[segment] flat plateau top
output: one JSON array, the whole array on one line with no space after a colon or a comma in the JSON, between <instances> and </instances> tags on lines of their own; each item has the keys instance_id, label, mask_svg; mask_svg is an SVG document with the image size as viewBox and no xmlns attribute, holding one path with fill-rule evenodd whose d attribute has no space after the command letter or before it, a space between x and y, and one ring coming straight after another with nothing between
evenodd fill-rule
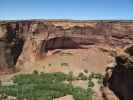
<instances>
[{"instance_id":1,"label":"flat plateau top","mask_svg":"<svg viewBox=\"0 0 133 100\"><path fill-rule=\"evenodd\" d=\"M0 20L0 22L26 22L24 21L28 22L27 21L31 22L34 21L32 22L37 21L44 22L42 21L46 22L44 21L48 22L46 21L51 22L69 22L78 23L82 23L95 22L106 22L110 23L115 22L119 23L120 22L124 22L128 23L126 22L131 23L129 22L133 23L133 20L78 20L64 19L30 19L26 20Z\"/></svg>"}]
</instances>

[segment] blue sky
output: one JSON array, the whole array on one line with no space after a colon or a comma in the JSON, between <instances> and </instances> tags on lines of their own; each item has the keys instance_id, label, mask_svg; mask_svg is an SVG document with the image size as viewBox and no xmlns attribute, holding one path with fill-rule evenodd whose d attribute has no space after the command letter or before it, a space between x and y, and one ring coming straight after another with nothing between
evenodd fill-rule
<instances>
[{"instance_id":1,"label":"blue sky","mask_svg":"<svg viewBox=\"0 0 133 100\"><path fill-rule=\"evenodd\" d=\"M4 20L9 19L7 20L18 19L66 19L85 20L89 20L108 19L133 19L133 0L0 0L0 20Z\"/></svg>"}]
</instances>

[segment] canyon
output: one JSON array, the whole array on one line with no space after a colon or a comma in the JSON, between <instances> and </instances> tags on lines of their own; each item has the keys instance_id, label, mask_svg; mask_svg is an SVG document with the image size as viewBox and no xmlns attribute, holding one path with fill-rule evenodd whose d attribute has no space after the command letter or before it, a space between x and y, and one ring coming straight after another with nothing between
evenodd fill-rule
<instances>
[{"instance_id":1,"label":"canyon","mask_svg":"<svg viewBox=\"0 0 133 100\"><path fill-rule=\"evenodd\" d=\"M130 100L131 92L130 90L130 94L126 87L126 92L119 92L122 90L117 89L119 82L115 82L123 72L117 73L117 69L118 70L122 68L117 68L119 65L116 58L120 55L125 54L125 49L133 45L133 22L127 21L87 21L65 20L24 20L22 21L1 21L0 24L0 73L1 75L14 73L17 72L29 73L35 70L39 71L54 72L63 72L67 73L71 71L75 72L75 74L81 72L79 71L87 70L90 72L96 72L100 73L105 74L107 67L114 67L115 70L112 70L112 74L107 80L106 84L109 84L109 88L114 91L117 97L121 100ZM129 74L126 69L124 69L128 74L131 81L132 70ZM130 83L124 83L124 86L128 87ZM122 97L127 93L130 95ZM132 56L132 49L129 55ZM115 100L113 99L106 99L109 100ZM122 79L119 81L123 81L123 77Z\"/></svg>"},{"instance_id":2,"label":"canyon","mask_svg":"<svg viewBox=\"0 0 133 100\"><path fill-rule=\"evenodd\" d=\"M0 68L4 67L8 67L21 64L27 62L25 61L31 62L44 55L49 51L47 50L58 49L75 49L77 48L84 49L94 45L101 45L101 48L106 49L115 48L124 48L124 47L133 43L133 27L132 23L128 22L94 22L70 21L40 21L32 20L34 21L17 21L5 22L1 22L0 29L0 40L1 45L0 45L2 50L0 50L1 54L1 63Z\"/></svg>"}]
</instances>

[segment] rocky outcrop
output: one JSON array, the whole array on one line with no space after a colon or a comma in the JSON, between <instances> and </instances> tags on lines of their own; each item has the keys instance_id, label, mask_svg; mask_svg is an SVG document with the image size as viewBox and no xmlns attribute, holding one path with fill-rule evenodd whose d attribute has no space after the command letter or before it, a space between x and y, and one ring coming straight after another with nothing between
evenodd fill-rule
<instances>
[{"instance_id":1,"label":"rocky outcrop","mask_svg":"<svg viewBox=\"0 0 133 100\"><path fill-rule=\"evenodd\" d=\"M116 66L110 70L113 70L111 71L112 73L110 76L109 73L106 74L104 84L105 86L110 88L120 100L132 100L133 98L133 94L132 96L133 90L133 77L132 79L133 73L133 46L129 47L125 50L126 53L125 54L116 56Z\"/></svg>"},{"instance_id":2,"label":"rocky outcrop","mask_svg":"<svg viewBox=\"0 0 133 100\"><path fill-rule=\"evenodd\" d=\"M12 26L9 24L2 25L4 24L0 25L1 29L0 30L1 37L0 35L0 67L1 71L8 68L15 68L14 66L16 65L17 61L18 58L23 48L23 46L24 42L22 38L17 37L16 32L16 28L15 30L14 25Z\"/></svg>"},{"instance_id":3,"label":"rocky outcrop","mask_svg":"<svg viewBox=\"0 0 133 100\"><path fill-rule=\"evenodd\" d=\"M48 50L55 49L63 49L72 48L70 49L77 48L87 48L91 45L100 45L98 44L107 45L114 48L118 47L122 48L133 43L133 23L129 22L115 22L91 21L93 22L85 21L68 21L52 20L54 21L46 20L33 20L29 21L10 21L0 22L0 55L1 53L0 60L0 68L12 66L16 65L18 66L23 65L23 64L28 62L32 62L46 55Z\"/></svg>"}]
</instances>

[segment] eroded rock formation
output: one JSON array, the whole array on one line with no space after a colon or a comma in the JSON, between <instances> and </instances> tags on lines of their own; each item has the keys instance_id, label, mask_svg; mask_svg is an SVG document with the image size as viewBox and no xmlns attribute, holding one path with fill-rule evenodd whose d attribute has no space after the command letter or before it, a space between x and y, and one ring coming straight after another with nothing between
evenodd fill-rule
<instances>
[{"instance_id":1,"label":"eroded rock formation","mask_svg":"<svg viewBox=\"0 0 133 100\"><path fill-rule=\"evenodd\" d=\"M106 76L104 83L104 85L109 87L115 94L120 100L132 100L133 98L133 84L132 86L133 82L133 76L132 78L133 74L133 46L129 47L125 50L126 54L116 56L116 65L113 69L112 67L112 73L111 75L107 74L106 74L105 78Z\"/></svg>"},{"instance_id":2,"label":"eroded rock formation","mask_svg":"<svg viewBox=\"0 0 133 100\"><path fill-rule=\"evenodd\" d=\"M48 50L54 49L81 48L87 48L91 45L97 45L101 44L103 45L107 45L112 48L118 47L122 48L128 45L133 43L133 23L129 22L109 22L91 21L93 22L85 21L63 21L55 20L51 21L47 20L33 20L29 21L10 21L0 22L0 55L1 53L0 60L0 68L8 67L18 65L18 66L28 62L32 62L43 56L45 56Z\"/></svg>"}]
</instances>

